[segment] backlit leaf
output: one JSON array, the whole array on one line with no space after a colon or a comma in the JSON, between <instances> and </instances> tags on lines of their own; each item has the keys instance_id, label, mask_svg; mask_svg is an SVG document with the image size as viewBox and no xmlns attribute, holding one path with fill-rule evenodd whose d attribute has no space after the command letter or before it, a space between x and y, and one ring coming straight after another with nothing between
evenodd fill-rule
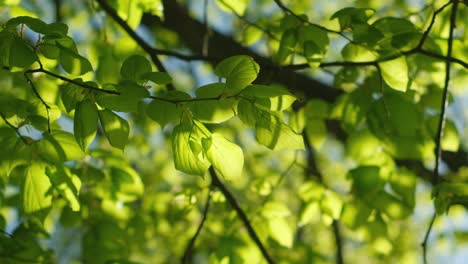
<instances>
[{"instance_id":1,"label":"backlit leaf","mask_svg":"<svg viewBox=\"0 0 468 264\"><path fill-rule=\"evenodd\" d=\"M260 69L259 66L251 57L243 55L236 55L228 58L222 61L216 66L215 70L215 74L221 77L226 78L226 90L241 90L251 83L256 79Z\"/></svg>"},{"instance_id":2,"label":"backlit leaf","mask_svg":"<svg viewBox=\"0 0 468 264\"><path fill-rule=\"evenodd\" d=\"M105 134L111 145L115 147L123 150L126 145L128 141L129 133L129 125L127 121L121 117L111 111L107 109L99 110L99 118Z\"/></svg>"},{"instance_id":3,"label":"backlit leaf","mask_svg":"<svg viewBox=\"0 0 468 264\"><path fill-rule=\"evenodd\" d=\"M76 140L82 149L85 151L93 140L95 136L97 131L98 121L98 113L96 104L87 99L77 104L75 112L74 123L74 133Z\"/></svg>"},{"instance_id":4,"label":"backlit leaf","mask_svg":"<svg viewBox=\"0 0 468 264\"><path fill-rule=\"evenodd\" d=\"M210 138L203 138L202 143L203 149L206 154L207 159L208 159L216 170L220 172L223 177L228 180L235 180L241 176L244 160L242 149L237 145L231 142L219 134L213 133Z\"/></svg>"},{"instance_id":5,"label":"backlit leaf","mask_svg":"<svg viewBox=\"0 0 468 264\"><path fill-rule=\"evenodd\" d=\"M25 171L22 188L22 198L23 210L27 213L33 213L46 208L50 207L52 203L52 197L47 193L51 186L50 180L45 173L45 165L37 161L32 161L25 169Z\"/></svg>"},{"instance_id":6,"label":"backlit leaf","mask_svg":"<svg viewBox=\"0 0 468 264\"><path fill-rule=\"evenodd\" d=\"M409 80L408 73L408 66L405 57L399 57L399 58L392 60L378 63L382 73L382 77L387 84L392 88L399 91L405 92L407 89Z\"/></svg>"},{"instance_id":7,"label":"backlit leaf","mask_svg":"<svg viewBox=\"0 0 468 264\"><path fill-rule=\"evenodd\" d=\"M172 149L175 167L176 169L189 174L204 175L208 169L210 165L209 161L204 158L202 153L194 153L192 149L191 144L196 144L200 145L200 142L191 138L192 126L188 124L180 124L175 127L172 133Z\"/></svg>"}]
</instances>

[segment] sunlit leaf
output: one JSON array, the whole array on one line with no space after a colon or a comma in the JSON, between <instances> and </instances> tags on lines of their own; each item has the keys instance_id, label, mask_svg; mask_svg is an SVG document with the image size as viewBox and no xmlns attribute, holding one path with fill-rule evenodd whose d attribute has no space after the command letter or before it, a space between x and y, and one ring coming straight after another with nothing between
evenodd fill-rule
<instances>
[{"instance_id":1,"label":"sunlit leaf","mask_svg":"<svg viewBox=\"0 0 468 264\"><path fill-rule=\"evenodd\" d=\"M23 210L27 213L32 213L50 207L52 203L52 197L47 193L51 185L50 181L45 172L45 165L37 161L33 161L25 168L24 172L25 172L23 181L22 190L22 198Z\"/></svg>"},{"instance_id":2,"label":"sunlit leaf","mask_svg":"<svg viewBox=\"0 0 468 264\"><path fill-rule=\"evenodd\" d=\"M223 98L223 94L225 91L225 83L215 83L207 85L201 87L196 90L196 99L207 99L211 98L213 100L203 100L195 101L189 104L193 114L197 119L203 122L212 123L219 123L224 122L228 120L233 117L235 113L235 109L237 101L233 98Z\"/></svg>"},{"instance_id":3,"label":"sunlit leaf","mask_svg":"<svg viewBox=\"0 0 468 264\"><path fill-rule=\"evenodd\" d=\"M225 59L218 64L215 69L215 74L221 77L226 78L226 89L231 90L240 90L244 88L251 83L256 79L260 69L259 66L251 57L243 55L237 55Z\"/></svg>"},{"instance_id":4,"label":"sunlit leaf","mask_svg":"<svg viewBox=\"0 0 468 264\"><path fill-rule=\"evenodd\" d=\"M399 57L399 58L392 60L378 63L381 71L382 77L387 84L392 88L399 91L405 92L407 89L409 80L408 73L408 66L405 57Z\"/></svg>"},{"instance_id":5,"label":"sunlit leaf","mask_svg":"<svg viewBox=\"0 0 468 264\"><path fill-rule=\"evenodd\" d=\"M203 157L203 153L199 152L198 154L193 152L194 147L191 147L191 144L200 146L201 143L191 138L192 126L187 124L181 124L174 127L172 134L172 150L173 154L174 162L176 169L184 172L190 174L200 175L204 175L208 169L210 165L209 161ZM201 146L197 149L201 150Z\"/></svg>"},{"instance_id":6,"label":"sunlit leaf","mask_svg":"<svg viewBox=\"0 0 468 264\"><path fill-rule=\"evenodd\" d=\"M99 110L99 118L105 134L111 145L115 147L123 150L127 143L129 135L129 125L127 121L121 117L111 111L107 109Z\"/></svg>"},{"instance_id":7,"label":"sunlit leaf","mask_svg":"<svg viewBox=\"0 0 468 264\"><path fill-rule=\"evenodd\" d=\"M204 152L207 158L211 163L216 170L220 172L223 177L228 180L234 180L240 177L242 173L244 158L242 150L239 146L231 142L218 133L213 133L210 138L202 138L202 144Z\"/></svg>"}]
</instances>

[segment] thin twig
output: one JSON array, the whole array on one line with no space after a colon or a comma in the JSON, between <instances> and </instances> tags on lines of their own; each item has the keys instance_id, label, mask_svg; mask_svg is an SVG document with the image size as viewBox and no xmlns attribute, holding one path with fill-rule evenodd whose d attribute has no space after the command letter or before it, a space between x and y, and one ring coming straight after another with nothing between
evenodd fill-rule
<instances>
[{"instance_id":1,"label":"thin twig","mask_svg":"<svg viewBox=\"0 0 468 264\"><path fill-rule=\"evenodd\" d=\"M427 249L429 237L432 230L433 225L437 216L436 212L435 211L432 217L427 230L425 234L423 242L421 244L423 251L423 263L425 264L429 263L427 261Z\"/></svg>"},{"instance_id":2,"label":"thin twig","mask_svg":"<svg viewBox=\"0 0 468 264\"><path fill-rule=\"evenodd\" d=\"M212 198L211 191L211 186L208 192L207 197L204 208L202 216L202 218L197 229L195 233L187 245L182 258L181 262L182 264L187 263L189 262L189 258L191 257L196 240L198 237L202 229L207 218L207 217L211 202L211 196Z\"/></svg>"},{"instance_id":3,"label":"thin twig","mask_svg":"<svg viewBox=\"0 0 468 264\"><path fill-rule=\"evenodd\" d=\"M278 6L278 7L284 11L284 13L289 13L300 21L301 21L310 25L316 26L317 27L327 32L336 34L342 37L351 42L353 42L353 40L349 39L343 32L330 29L327 28L321 25L317 24L311 22L307 19L298 15L290 9L283 4L280 0L274 0L274 1Z\"/></svg>"},{"instance_id":4,"label":"thin twig","mask_svg":"<svg viewBox=\"0 0 468 264\"><path fill-rule=\"evenodd\" d=\"M451 4L452 0L449 1L441 7L435 11L434 12L431 19L430 23L428 27L423 33L423 35L420 40L416 48L418 49L422 48L422 47L430 32L435 22L435 20L438 14L444 10L447 6Z\"/></svg>"},{"instance_id":5,"label":"thin twig","mask_svg":"<svg viewBox=\"0 0 468 264\"><path fill-rule=\"evenodd\" d=\"M15 130L16 133L23 142L23 143L28 144L29 144L26 138L19 132L19 128L10 123L7 119L3 114L3 113L0 112L0 115L4 122L10 127L14 130Z\"/></svg>"},{"instance_id":6,"label":"thin twig","mask_svg":"<svg viewBox=\"0 0 468 264\"><path fill-rule=\"evenodd\" d=\"M440 182L439 171L440 161L441 163L442 146L441 141L443 136L443 132L445 125L446 113L446 109L448 105L448 92L450 77L451 64L450 60L446 60L446 66L444 87L442 100L441 103L441 112L439 117L438 130L436 136L435 142L436 146L435 151L435 164L432 181L433 185L436 186ZM448 42L447 53L447 57L451 57L453 41L453 33L455 28L456 16L458 4L458 0L453 1L452 12L450 18L450 25ZM428 239L432 229L435 219L437 215L435 211L426 233L424 240L422 244L423 250L423 255L424 263L427 263L427 247Z\"/></svg>"},{"instance_id":7,"label":"thin twig","mask_svg":"<svg viewBox=\"0 0 468 264\"><path fill-rule=\"evenodd\" d=\"M48 132L49 134L51 133L50 122L50 114L49 110L52 108L46 103L38 92L34 84L27 74L27 72L25 72L24 75L27 80L28 83L31 87L33 91L36 96L41 102L45 108L46 109L47 117Z\"/></svg>"},{"instance_id":8,"label":"thin twig","mask_svg":"<svg viewBox=\"0 0 468 264\"><path fill-rule=\"evenodd\" d=\"M236 12L236 11L228 2L224 0L220 0L223 4L231 10L234 15L243 21L247 24L258 29L263 32L269 37L274 40L275 40L279 41L280 40L267 29L262 27L256 23L250 21L244 16Z\"/></svg>"},{"instance_id":9,"label":"thin twig","mask_svg":"<svg viewBox=\"0 0 468 264\"><path fill-rule=\"evenodd\" d=\"M342 264L344 263L343 250L343 245L342 238L341 234L339 221L335 220L333 220L332 224L334 236L335 237L336 253L336 263L338 264Z\"/></svg>"},{"instance_id":10,"label":"thin twig","mask_svg":"<svg viewBox=\"0 0 468 264\"><path fill-rule=\"evenodd\" d=\"M441 104L441 110L439 119L438 128L435 141L436 146L435 151L435 165L433 179L432 181L435 186L439 181L439 168L441 160L442 149L442 145L441 143L443 135L443 131L445 126L446 113L446 109L448 105L448 94L449 84L450 78L451 64L450 60L446 60L445 80L442 99ZM450 26L448 42L447 53L447 57L451 57L453 42L453 33L456 26L456 16L458 4L458 0L453 1L452 11L450 19Z\"/></svg>"},{"instance_id":11,"label":"thin twig","mask_svg":"<svg viewBox=\"0 0 468 264\"><path fill-rule=\"evenodd\" d=\"M61 12L62 0L54 0L55 10L55 21L57 22L61 22L62 20Z\"/></svg>"},{"instance_id":12,"label":"thin twig","mask_svg":"<svg viewBox=\"0 0 468 264\"><path fill-rule=\"evenodd\" d=\"M306 169L304 171L305 180L310 180L311 176L315 176L320 184L324 184L323 176L318 167L315 158L315 151L312 145L310 144L308 136L305 130L301 133L304 141L307 163ZM335 249L336 262L338 264L344 264L343 249L343 238L339 226L339 220L333 218L332 226L332 230L335 240L336 251ZM299 233L298 235L295 237L299 237Z\"/></svg>"},{"instance_id":13,"label":"thin twig","mask_svg":"<svg viewBox=\"0 0 468 264\"><path fill-rule=\"evenodd\" d=\"M275 263L268 252L255 231L253 227L246 214L240 206L235 198L227 188L220 180L217 175L213 167L210 167L209 170L213 186L219 189L231 206L236 212L238 216L243 223L250 237L257 246L261 252L266 261L270 264Z\"/></svg>"},{"instance_id":14,"label":"thin twig","mask_svg":"<svg viewBox=\"0 0 468 264\"><path fill-rule=\"evenodd\" d=\"M107 2L106 0L96 0L104 11L118 24L123 28L132 39L148 54L155 65L159 71L164 72L168 72L164 66L157 56L153 48L136 33L117 13ZM172 84L168 84L167 86L169 90L175 90L175 88Z\"/></svg>"}]
</instances>

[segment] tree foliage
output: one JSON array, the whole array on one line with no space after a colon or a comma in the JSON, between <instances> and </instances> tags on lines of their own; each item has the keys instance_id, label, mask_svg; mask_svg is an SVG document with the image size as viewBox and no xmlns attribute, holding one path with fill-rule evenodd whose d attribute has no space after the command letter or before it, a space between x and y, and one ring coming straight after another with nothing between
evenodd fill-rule
<instances>
[{"instance_id":1,"label":"tree foliage","mask_svg":"<svg viewBox=\"0 0 468 264\"><path fill-rule=\"evenodd\" d=\"M345 7L343 1L217 0L210 1L138 0L48 1L0 0L0 147L0 263L270 263L416 263L458 252L467 241L466 222L446 224L467 216L468 194L467 74L468 62L467 1L451 0L417 4L413 1L358 1ZM457 245L453 251L445 252L441 244Z\"/></svg>"}]
</instances>

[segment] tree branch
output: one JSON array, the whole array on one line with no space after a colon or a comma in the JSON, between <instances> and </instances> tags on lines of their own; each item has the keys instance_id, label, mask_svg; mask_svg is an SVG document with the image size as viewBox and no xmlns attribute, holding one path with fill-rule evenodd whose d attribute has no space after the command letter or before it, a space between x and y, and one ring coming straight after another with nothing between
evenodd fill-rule
<instances>
[{"instance_id":1,"label":"tree branch","mask_svg":"<svg viewBox=\"0 0 468 264\"><path fill-rule=\"evenodd\" d=\"M315 176L320 184L323 184L323 176L318 167L315 158L315 151L313 147L310 143L308 136L305 130L301 133L303 138L305 147L307 164L304 175L306 180L311 178L311 176ZM343 251L343 239L340 231L339 224L339 220L333 218L332 226L332 230L335 240L336 251L335 249L336 263L338 264L344 264Z\"/></svg>"},{"instance_id":2,"label":"tree branch","mask_svg":"<svg viewBox=\"0 0 468 264\"><path fill-rule=\"evenodd\" d=\"M106 0L96 0L104 11L118 24L126 31L128 35L133 38L138 45L148 54L155 65L158 69L158 70L163 72L167 72L164 66L157 56L157 54L153 48L147 43L133 30L130 27L117 13L107 2ZM168 84L168 90L175 90L172 84Z\"/></svg>"},{"instance_id":3,"label":"tree branch","mask_svg":"<svg viewBox=\"0 0 468 264\"><path fill-rule=\"evenodd\" d=\"M231 206L236 212L238 216L243 223L250 237L258 247L266 261L270 264L275 263L268 252L255 231L253 227L246 214L240 206L235 198L222 182L221 182L216 173L213 167L210 167L209 170L213 186L219 189Z\"/></svg>"},{"instance_id":4,"label":"tree branch","mask_svg":"<svg viewBox=\"0 0 468 264\"><path fill-rule=\"evenodd\" d=\"M437 216L436 212L435 211L431 219L427 230L425 234L423 242L421 244L423 251L423 263L426 264L427 264L427 249L429 237L434 223Z\"/></svg>"},{"instance_id":5,"label":"tree branch","mask_svg":"<svg viewBox=\"0 0 468 264\"><path fill-rule=\"evenodd\" d=\"M189 259L191 258L193 250L196 240L198 237L202 229L207 218L207 217L211 202L211 186L208 192L207 197L204 208L201 221L195 233L187 245L182 258L181 261L182 264L187 263L189 263Z\"/></svg>"},{"instance_id":6,"label":"tree branch","mask_svg":"<svg viewBox=\"0 0 468 264\"><path fill-rule=\"evenodd\" d=\"M432 181L435 186L439 181L439 168L441 160L442 152L442 147L441 141L443 136L443 132L445 125L446 113L446 109L448 105L448 93L450 77L451 66L451 62L447 58L446 63L445 80L442 100L441 103L441 110L439 119L438 128L435 141L436 146L435 151L435 164L434 173ZM453 1L452 11L450 19L450 26L447 51L447 57L451 57L453 42L453 33L455 28L456 16L458 4L458 0Z\"/></svg>"}]
</instances>

